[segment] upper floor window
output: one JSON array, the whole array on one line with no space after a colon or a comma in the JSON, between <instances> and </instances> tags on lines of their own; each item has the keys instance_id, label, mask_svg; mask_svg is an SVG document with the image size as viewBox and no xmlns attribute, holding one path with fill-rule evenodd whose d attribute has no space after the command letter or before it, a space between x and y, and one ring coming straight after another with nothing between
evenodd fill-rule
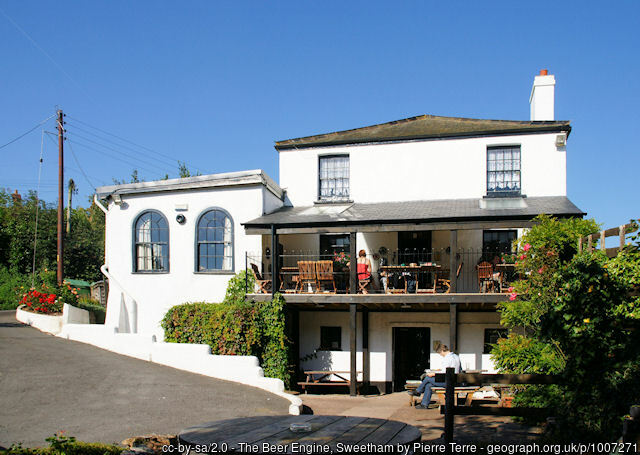
<instances>
[{"instance_id":1,"label":"upper floor window","mask_svg":"<svg viewBox=\"0 0 640 455\"><path fill-rule=\"evenodd\" d=\"M349 165L349 155L340 155L336 156L319 156L319 201L343 201L349 199L349 178L350 174Z\"/></svg>"},{"instance_id":2,"label":"upper floor window","mask_svg":"<svg viewBox=\"0 0 640 455\"><path fill-rule=\"evenodd\" d=\"M233 271L233 223L229 214L225 211L221 209L213 209L204 213L198 221L197 225L196 270L200 272L219 271Z\"/></svg>"},{"instance_id":3,"label":"upper floor window","mask_svg":"<svg viewBox=\"0 0 640 455\"><path fill-rule=\"evenodd\" d=\"M513 251L513 243L517 237L517 230L485 230L483 233L483 252L491 254L509 253ZM489 258L486 260L490 260L493 258Z\"/></svg>"},{"instance_id":4,"label":"upper floor window","mask_svg":"<svg viewBox=\"0 0 640 455\"><path fill-rule=\"evenodd\" d=\"M167 220L161 213L154 211L146 211L139 216L135 222L134 235L135 242L134 249L134 272L169 272L169 232Z\"/></svg>"},{"instance_id":5,"label":"upper floor window","mask_svg":"<svg viewBox=\"0 0 640 455\"><path fill-rule=\"evenodd\" d=\"M503 195L507 196L512 195L520 195L521 187L521 155L520 146L505 146L501 147L492 147L487 149L487 194L497 196Z\"/></svg>"}]
</instances>

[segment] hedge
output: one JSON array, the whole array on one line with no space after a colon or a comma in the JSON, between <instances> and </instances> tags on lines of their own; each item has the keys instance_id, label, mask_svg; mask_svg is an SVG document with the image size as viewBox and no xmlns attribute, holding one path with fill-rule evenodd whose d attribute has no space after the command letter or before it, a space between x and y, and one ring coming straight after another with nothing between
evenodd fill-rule
<instances>
[{"instance_id":1,"label":"hedge","mask_svg":"<svg viewBox=\"0 0 640 455\"><path fill-rule=\"evenodd\" d=\"M290 343L286 336L286 317L283 298L278 293L272 301L257 303L246 303L243 298L244 290L242 285L242 291L237 294L228 292L224 303L188 303L172 307L163 318L162 324L166 342L206 344L211 347L212 354L221 355L254 355L258 358L266 376L281 379L287 387L291 385L292 371L290 364ZM228 289L238 288L238 283L244 280L243 272L232 279Z\"/></svg>"}]
</instances>

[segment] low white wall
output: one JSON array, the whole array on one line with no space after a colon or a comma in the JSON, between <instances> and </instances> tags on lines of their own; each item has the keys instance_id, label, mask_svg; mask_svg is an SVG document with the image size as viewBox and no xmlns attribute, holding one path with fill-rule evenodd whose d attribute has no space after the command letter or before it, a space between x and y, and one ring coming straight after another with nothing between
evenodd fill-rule
<instances>
[{"instance_id":1,"label":"low white wall","mask_svg":"<svg viewBox=\"0 0 640 455\"><path fill-rule=\"evenodd\" d=\"M113 327L93 325L89 326L73 324L69 324L64 326L58 336L64 338L94 345L106 350L171 367L215 378L237 382L262 389L290 400L289 413L295 415L299 415L302 408L301 398L284 392L284 383L278 379L264 377L264 373L255 356L240 356L212 355L209 345L156 342L156 336L124 333L118 333Z\"/></svg>"},{"instance_id":2,"label":"low white wall","mask_svg":"<svg viewBox=\"0 0 640 455\"><path fill-rule=\"evenodd\" d=\"M90 316L89 311L75 307L65 303L63 306L63 319L62 317L63 324L90 324Z\"/></svg>"},{"instance_id":3,"label":"low white wall","mask_svg":"<svg viewBox=\"0 0 640 455\"><path fill-rule=\"evenodd\" d=\"M16 319L21 322L29 325L47 333L57 334L61 331L63 323L63 316L61 315L54 316L54 315L39 314L23 310L24 305L20 305L16 310Z\"/></svg>"}]
</instances>

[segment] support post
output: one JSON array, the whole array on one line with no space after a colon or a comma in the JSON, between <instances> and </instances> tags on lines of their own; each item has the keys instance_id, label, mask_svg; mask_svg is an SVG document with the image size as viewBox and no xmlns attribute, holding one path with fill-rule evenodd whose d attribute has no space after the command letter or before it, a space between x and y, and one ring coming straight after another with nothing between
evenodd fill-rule
<instances>
[{"instance_id":1,"label":"support post","mask_svg":"<svg viewBox=\"0 0 640 455\"><path fill-rule=\"evenodd\" d=\"M245 269L244 267L245 273L245 297L248 292L248 254L245 250Z\"/></svg>"},{"instance_id":2,"label":"support post","mask_svg":"<svg viewBox=\"0 0 640 455\"><path fill-rule=\"evenodd\" d=\"M450 327L450 348L451 352L457 353L458 349L457 350L458 327L457 307L457 303L450 303L450 319L449 323Z\"/></svg>"},{"instance_id":3,"label":"support post","mask_svg":"<svg viewBox=\"0 0 640 455\"><path fill-rule=\"evenodd\" d=\"M626 225L622 225L619 229L619 234L620 244L619 251L623 251L621 250L625 247L626 241Z\"/></svg>"},{"instance_id":4,"label":"support post","mask_svg":"<svg viewBox=\"0 0 640 455\"><path fill-rule=\"evenodd\" d=\"M362 340L363 372L363 388L368 389L370 382L370 370L369 347L369 312L366 307L362 309Z\"/></svg>"},{"instance_id":5,"label":"support post","mask_svg":"<svg viewBox=\"0 0 640 455\"><path fill-rule=\"evenodd\" d=\"M58 110L57 114L58 132L59 161L58 178L58 201L57 224L57 279L58 285L62 285L64 277L63 265L64 247L63 239L64 209L64 150L63 146L64 142L64 123L63 118L64 116L62 110Z\"/></svg>"},{"instance_id":6,"label":"support post","mask_svg":"<svg viewBox=\"0 0 640 455\"><path fill-rule=\"evenodd\" d=\"M279 245L277 230L274 224L271 227L271 233L272 267L272 296L274 296L279 289L279 280L280 276L279 271L279 252L278 243Z\"/></svg>"},{"instance_id":7,"label":"support post","mask_svg":"<svg viewBox=\"0 0 640 455\"><path fill-rule=\"evenodd\" d=\"M583 239L582 237L578 239L578 253L582 253L583 245Z\"/></svg>"},{"instance_id":8,"label":"support post","mask_svg":"<svg viewBox=\"0 0 640 455\"><path fill-rule=\"evenodd\" d=\"M457 293L457 248L458 250L457 241L457 230L450 230L450 265L449 263L450 270L450 293Z\"/></svg>"},{"instance_id":9,"label":"support post","mask_svg":"<svg viewBox=\"0 0 640 455\"><path fill-rule=\"evenodd\" d=\"M357 351L356 347L357 337L357 305L351 302L350 307L350 396L357 396Z\"/></svg>"},{"instance_id":10,"label":"support post","mask_svg":"<svg viewBox=\"0 0 640 455\"><path fill-rule=\"evenodd\" d=\"M601 251L605 251L606 253L606 247L605 245L606 241L605 232L604 230L600 232L600 247Z\"/></svg>"},{"instance_id":11,"label":"support post","mask_svg":"<svg viewBox=\"0 0 640 455\"><path fill-rule=\"evenodd\" d=\"M349 289L351 294L357 294L358 285L357 274L357 262L356 239L356 233L351 231L350 236L350 258L349 281Z\"/></svg>"},{"instance_id":12,"label":"support post","mask_svg":"<svg viewBox=\"0 0 640 455\"><path fill-rule=\"evenodd\" d=\"M451 454L451 444L453 441L453 436L454 414L456 377L454 368L447 368L445 375L445 425L444 438L446 446L445 447L445 453Z\"/></svg>"}]
</instances>

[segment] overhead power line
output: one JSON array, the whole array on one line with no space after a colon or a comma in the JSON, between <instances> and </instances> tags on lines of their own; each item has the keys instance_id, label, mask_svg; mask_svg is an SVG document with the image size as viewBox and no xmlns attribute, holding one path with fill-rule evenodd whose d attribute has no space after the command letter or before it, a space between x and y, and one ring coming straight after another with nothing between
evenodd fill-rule
<instances>
[{"instance_id":1,"label":"overhead power line","mask_svg":"<svg viewBox=\"0 0 640 455\"><path fill-rule=\"evenodd\" d=\"M67 115L66 119L74 121L93 129L123 141L152 153L170 160L173 162L177 161L175 156L171 156L157 151L148 147L143 146L137 143L92 125L86 122L73 117ZM196 172L203 172L202 168L195 167L191 163L181 160L186 164L193 167Z\"/></svg>"},{"instance_id":2,"label":"overhead power line","mask_svg":"<svg viewBox=\"0 0 640 455\"><path fill-rule=\"evenodd\" d=\"M32 132L45 123L54 117L57 114L53 114L53 115L40 122L32 128L27 131L14 139L0 146L0 150L1 149L15 142Z\"/></svg>"}]
</instances>

